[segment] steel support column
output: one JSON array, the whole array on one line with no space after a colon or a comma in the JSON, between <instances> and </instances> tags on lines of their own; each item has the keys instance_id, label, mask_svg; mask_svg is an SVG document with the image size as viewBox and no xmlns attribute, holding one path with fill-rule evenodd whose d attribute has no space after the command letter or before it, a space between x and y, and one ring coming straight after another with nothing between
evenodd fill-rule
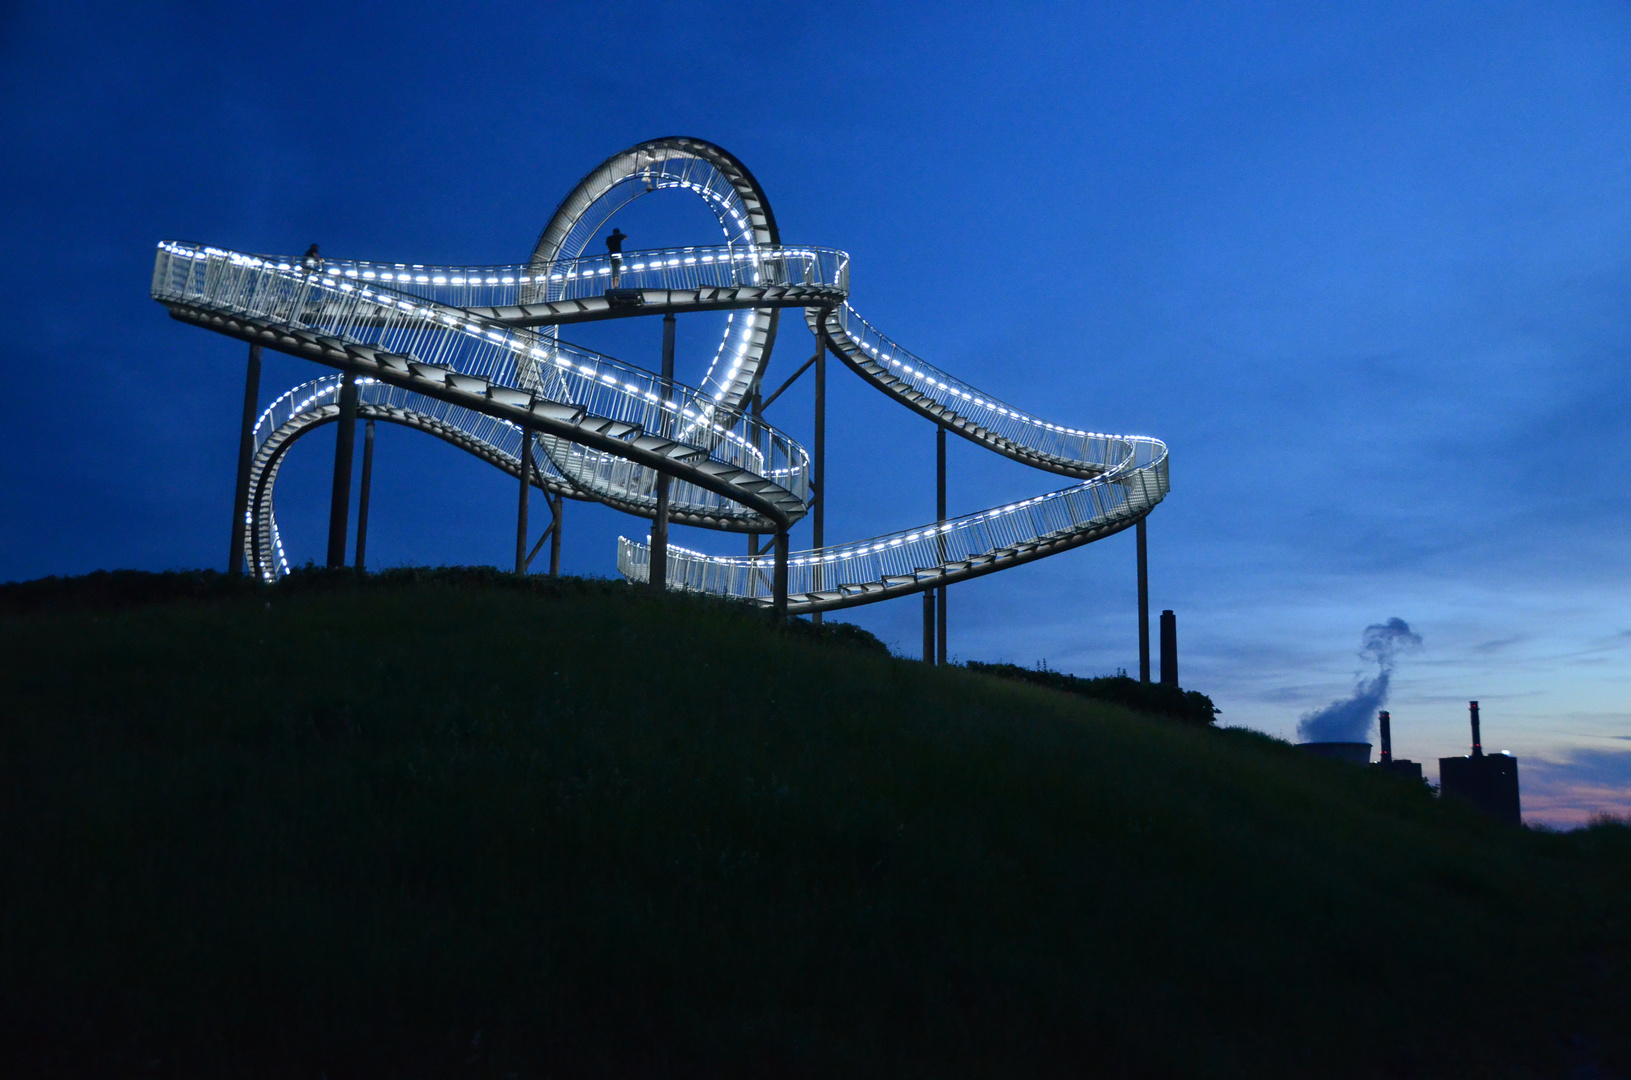
<instances>
[{"instance_id":1,"label":"steel support column","mask_svg":"<svg viewBox=\"0 0 1631 1080\"><path fill-rule=\"evenodd\" d=\"M515 574L521 575L527 574L528 558L527 540L529 533L528 515L530 501L532 446L533 437L531 428L522 426L519 450L519 486L515 559Z\"/></svg>"},{"instance_id":2,"label":"steel support column","mask_svg":"<svg viewBox=\"0 0 1631 1080\"><path fill-rule=\"evenodd\" d=\"M943 527L947 517L946 478L947 471L946 454L946 427L940 424L937 428L936 460L937 464L936 511L938 524ZM947 641L947 611L948 589L943 584L939 590L938 601L936 605L937 641L937 663L943 665L948 662ZM939 555L943 564L946 558L945 535L943 531L939 535Z\"/></svg>"},{"instance_id":3,"label":"steel support column","mask_svg":"<svg viewBox=\"0 0 1631 1080\"><path fill-rule=\"evenodd\" d=\"M340 398L340 408L331 496L331 509L327 563L330 568L344 568L353 461L358 399L355 374L348 370L343 377Z\"/></svg>"},{"instance_id":4,"label":"steel support column","mask_svg":"<svg viewBox=\"0 0 1631 1080\"><path fill-rule=\"evenodd\" d=\"M812 548L819 551L824 545L825 476L824 471L825 447L826 363L826 338L823 324L817 328L817 350L815 358L815 406L812 471L813 504L812 513ZM824 584L823 566L818 562L812 569L812 591L820 591ZM812 623L819 626L823 621L821 611L815 611L811 616Z\"/></svg>"},{"instance_id":5,"label":"steel support column","mask_svg":"<svg viewBox=\"0 0 1631 1080\"><path fill-rule=\"evenodd\" d=\"M923 592L923 627L922 638L923 662L930 664L935 663L935 646L936 632L934 590L930 589Z\"/></svg>"},{"instance_id":6,"label":"steel support column","mask_svg":"<svg viewBox=\"0 0 1631 1080\"><path fill-rule=\"evenodd\" d=\"M777 619L785 619L787 613L788 595L788 571L789 537L787 527L777 529L774 545L774 566L772 586L773 592L773 611Z\"/></svg>"},{"instance_id":7,"label":"steel support column","mask_svg":"<svg viewBox=\"0 0 1631 1080\"><path fill-rule=\"evenodd\" d=\"M656 477L656 507L651 531L648 579L653 589L666 589L667 552L669 527L668 514L670 478L665 472ZM666 314L663 320L663 339L661 368L662 396L665 401L672 399L672 389L676 319L673 314ZM665 418L661 434L666 437L672 434Z\"/></svg>"},{"instance_id":8,"label":"steel support column","mask_svg":"<svg viewBox=\"0 0 1631 1080\"><path fill-rule=\"evenodd\" d=\"M763 404L759 389L759 384L756 377L753 392L748 400L747 411L756 418L762 420ZM755 557L760 553L759 542L759 535L755 532L747 532L748 557Z\"/></svg>"},{"instance_id":9,"label":"steel support column","mask_svg":"<svg viewBox=\"0 0 1631 1080\"><path fill-rule=\"evenodd\" d=\"M237 576L244 572L245 552L248 523L250 474L254 455L254 432L258 403L258 392L262 358L260 344L250 344L248 354L231 535L231 551L228 564L228 573Z\"/></svg>"},{"instance_id":10,"label":"steel support column","mask_svg":"<svg viewBox=\"0 0 1631 1080\"><path fill-rule=\"evenodd\" d=\"M554 577L559 577L560 567L562 517L564 506L564 496L556 494L551 501L552 516L549 576Z\"/></svg>"},{"instance_id":11,"label":"steel support column","mask_svg":"<svg viewBox=\"0 0 1631 1080\"><path fill-rule=\"evenodd\" d=\"M375 421L371 418L366 421L358 509L358 526L354 564L357 571L365 570L365 557L370 505L371 483L371 474L375 437Z\"/></svg>"},{"instance_id":12,"label":"steel support column","mask_svg":"<svg viewBox=\"0 0 1631 1080\"><path fill-rule=\"evenodd\" d=\"M1148 591L1146 517L1139 520L1136 526L1136 546L1139 647L1139 681L1146 684L1151 681L1150 632Z\"/></svg>"}]
</instances>

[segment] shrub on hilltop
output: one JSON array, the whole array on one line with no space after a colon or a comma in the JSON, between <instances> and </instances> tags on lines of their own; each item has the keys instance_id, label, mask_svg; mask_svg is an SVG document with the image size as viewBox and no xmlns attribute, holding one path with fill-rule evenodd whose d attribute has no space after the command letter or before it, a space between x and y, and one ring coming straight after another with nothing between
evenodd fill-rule
<instances>
[{"instance_id":1,"label":"shrub on hilltop","mask_svg":"<svg viewBox=\"0 0 1631 1080\"><path fill-rule=\"evenodd\" d=\"M1028 669L1014 664L970 661L962 665L970 671L1051 688L1091 699L1117 704L1136 711L1160 715L1191 723L1210 725L1220 711L1206 694L1161 683L1144 683L1131 678L1123 671L1111 676L1085 678L1048 669L1045 664L1036 669Z\"/></svg>"}]
</instances>

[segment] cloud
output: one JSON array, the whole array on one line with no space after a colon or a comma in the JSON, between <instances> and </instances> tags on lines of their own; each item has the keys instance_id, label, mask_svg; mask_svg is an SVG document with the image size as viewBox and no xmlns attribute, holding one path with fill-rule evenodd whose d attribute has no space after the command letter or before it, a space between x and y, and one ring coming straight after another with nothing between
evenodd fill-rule
<instances>
[{"instance_id":1,"label":"cloud","mask_svg":"<svg viewBox=\"0 0 1631 1080\"><path fill-rule=\"evenodd\" d=\"M1631 750L1607 749L1581 749L1570 752L1569 760L1526 759L1520 762L1521 799L1526 820L1556 826L1574 826L1589 822L1595 816L1603 813L1631 817Z\"/></svg>"},{"instance_id":2,"label":"cloud","mask_svg":"<svg viewBox=\"0 0 1631 1080\"><path fill-rule=\"evenodd\" d=\"M1363 632L1360 656L1378 664L1378 673L1371 679L1359 679L1353 693L1348 699L1330 702L1326 707L1306 713L1298 723L1298 737L1305 742L1361 742L1367 740L1375 714L1387 700L1391 675L1398 653L1419 648L1423 641L1404 620L1393 616L1385 623L1368 625Z\"/></svg>"},{"instance_id":3,"label":"cloud","mask_svg":"<svg viewBox=\"0 0 1631 1080\"><path fill-rule=\"evenodd\" d=\"M1404 620L1394 617L1383 624L1374 624L1366 627L1363 636L1363 646L1360 655L1378 663L1384 673L1391 671L1398 653L1419 648L1422 644L1422 638L1413 632Z\"/></svg>"},{"instance_id":4,"label":"cloud","mask_svg":"<svg viewBox=\"0 0 1631 1080\"><path fill-rule=\"evenodd\" d=\"M1316 696L1311 689L1304 687L1279 687L1267 690L1255 695L1256 700L1274 704L1290 705L1302 703Z\"/></svg>"},{"instance_id":5,"label":"cloud","mask_svg":"<svg viewBox=\"0 0 1631 1080\"><path fill-rule=\"evenodd\" d=\"M1298 722L1298 737L1303 742L1362 742L1367 740L1374 714L1387 701L1390 673L1384 670L1374 678L1359 680L1353 693L1349 698L1332 702L1325 707L1305 714Z\"/></svg>"}]
</instances>

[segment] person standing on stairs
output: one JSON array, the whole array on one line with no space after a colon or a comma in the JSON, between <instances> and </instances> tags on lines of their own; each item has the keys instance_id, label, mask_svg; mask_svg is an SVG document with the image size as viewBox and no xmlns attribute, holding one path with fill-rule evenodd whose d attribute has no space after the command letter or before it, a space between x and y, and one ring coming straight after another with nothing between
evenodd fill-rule
<instances>
[{"instance_id":1,"label":"person standing on stairs","mask_svg":"<svg viewBox=\"0 0 1631 1080\"><path fill-rule=\"evenodd\" d=\"M622 263L622 246L627 237L617 227L605 239L606 246L610 256L611 268L611 277L610 288L615 289L619 287L620 275Z\"/></svg>"}]
</instances>

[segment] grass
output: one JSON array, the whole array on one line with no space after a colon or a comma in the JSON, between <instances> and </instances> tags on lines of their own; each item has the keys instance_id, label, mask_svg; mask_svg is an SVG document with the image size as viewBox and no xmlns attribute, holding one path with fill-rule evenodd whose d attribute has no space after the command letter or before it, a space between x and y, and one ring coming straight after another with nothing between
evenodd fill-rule
<instances>
[{"instance_id":1,"label":"grass","mask_svg":"<svg viewBox=\"0 0 1631 1080\"><path fill-rule=\"evenodd\" d=\"M204 576L100 578L0 588L0 1061L8 1075L323 1076L1615 1076L1628 1070L1631 830L1612 823L1566 835L1505 828L1412 787L1245 732L1156 719L1061 692L884 656L863 635L780 627L740 607L596 582L513 582L502 575L397 573L363 582L315 573L271 590Z\"/></svg>"}]
</instances>

